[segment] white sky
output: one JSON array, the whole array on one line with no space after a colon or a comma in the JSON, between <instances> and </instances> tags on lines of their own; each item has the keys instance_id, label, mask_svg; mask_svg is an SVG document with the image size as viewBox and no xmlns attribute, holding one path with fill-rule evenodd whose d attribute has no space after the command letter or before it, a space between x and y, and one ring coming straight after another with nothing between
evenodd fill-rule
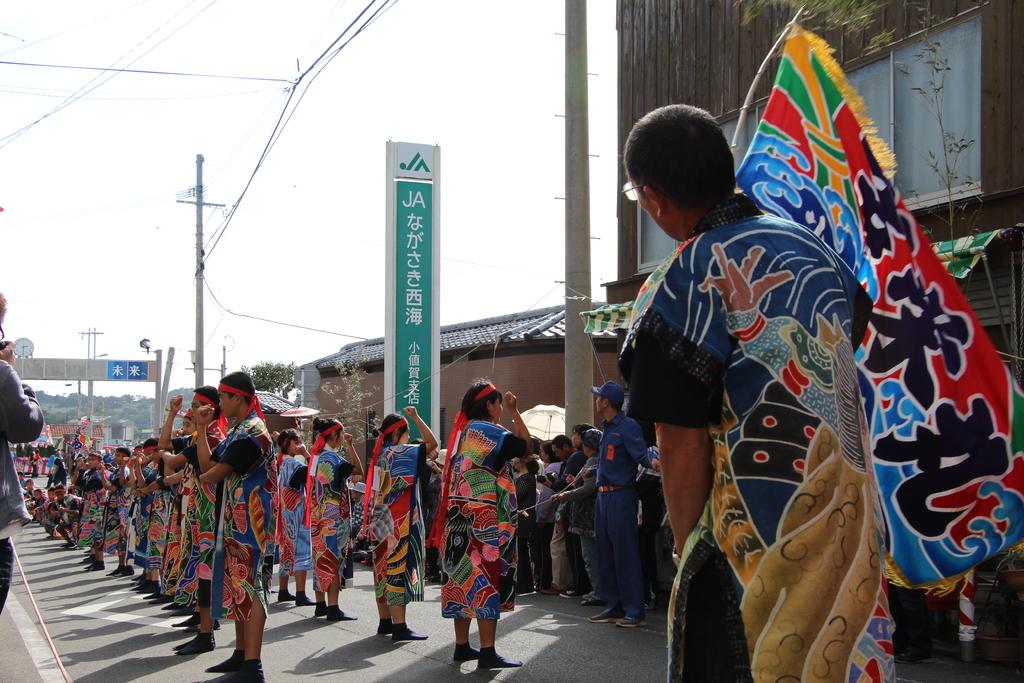
<instances>
[{"instance_id":1,"label":"white sky","mask_svg":"<svg viewBox=\"0 0 1024 683\"><path fill-rule=\"evenodd\" d=\"M403 0L351 43L315 81L207 264L208 281L226 308L370 338L384 333L385 140L438 143L442 146L441 324L446 324L560 303L563 270L564 118L564 3L550 0ZM148 336L156 348L177 348L171 388L193 384L188 353L194 346L194 207L175 203L175 193L195 185L195 154L204 153L207 201L232 204L242 190L284 101L283 84L121 74L0 149L0 238L4 244L0 288L8 298L7 338L30 337L37 357L86 357L86 342L78 333L92 326L102 331L96 350L113 358L143 358L137 341ZM76 2L11 3L0 22L0 60L106 67L133 49L120 67L187 23L129 68L294 78L337 36L365 4L364 0L309 0L287 3L265 0L218 0L193 19L211 0ZM588 9L590 96L591 224L594 297L604 298L598 283L615 279L617 174L615 2L593 0ZM353 340L226 316L206 297L207 368L220 366L222 344L228 345L228 369L265 360L309 362ZM30 68L0 64L0 138L30 122L98 75L94 72ZM96 395L152 394L152 384L96 383ZM219 210L207 209L207 237L222 222ZM66 394L64 384L35 382L35 387Z\"/></svg>"}]
</instances>

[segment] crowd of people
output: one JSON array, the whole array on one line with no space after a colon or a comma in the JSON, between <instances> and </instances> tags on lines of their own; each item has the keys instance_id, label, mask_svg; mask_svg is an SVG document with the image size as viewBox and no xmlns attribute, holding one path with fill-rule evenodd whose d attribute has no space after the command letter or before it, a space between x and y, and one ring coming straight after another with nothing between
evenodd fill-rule
<instances>
[{"instance_id":1,"label":"crowd of people","mask_svg":"<svg viewBox=\"0 0 1024 683\"><path fill-rule=\"evenodd\" d=\"M239 681L262 680L261 645L276 567L278 602L313 608L312 617L339 622L356 618L341 608L358 561L371 566L379 621L377 633L396 642L427 639L407 623L407 605L423 600L426 581L440 582L442 615L454 621L454 661L476 660L481 669L517 667L522 663L497 653L495 643L499 615L514 608L516 596L533 592L576 599L599 610L590 621L639 627L658 586L653 535L663 520L656 447L638 424L622 415L623 389L612 381L594 390L596 408L604 420L605 432L584 423L546 443L530 435L518 412L516 397L481 379L468 390L445 450L414 407L385 417L376 432L371 455L363 460L353 447L353 437L337 419L313 419L310 446L299 428L268 434L250 376L239 372L225 376L218 387L198 387L187 410L180 395L172 398L159 436L106 455L82 449L70 452L70 466L44 489L27 477L22 485L26 508L48 536L84 553L83 570L126 579L157 608L182 615L174 626L194 635L174 649L182 657L213 652L221 615L235 622L235 646L230 658L207 669ZM477 620L480 648L470 645L470 625ZM507 412L512 431L500 425Z\"/></svg>"}]
</instances>

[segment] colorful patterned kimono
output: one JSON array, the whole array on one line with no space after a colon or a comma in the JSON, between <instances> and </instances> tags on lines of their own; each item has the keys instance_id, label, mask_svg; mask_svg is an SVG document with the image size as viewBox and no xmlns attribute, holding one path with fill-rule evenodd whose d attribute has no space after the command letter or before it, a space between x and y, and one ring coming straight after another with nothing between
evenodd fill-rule
<instances>
[{"instance_id":1,"label":"colorful patterned kimono","mask_svg":"<svg viewBox=\"0 0 1024 683\"><path fill-rule=\"evenodd\" d=\"M315 591L325 592L336 578L340 580L340 585L344 588L347 579L351 579L353 570L351 562L352 530L352 504L346 481L354 466L345 458L328 448L313 457L311 494L309 498L309 511ZM340 481L340 487L334 487Z\"/></svg>"},{"instance_id":2,"label":"colorful patterned kimono","mask_svg":"<svg viewBox=\"0 0 1024 683\"><path fill-rule=\"evenodd\" d=\"M116 470L108 475L109 480L114 486L116 490L107 492L107 498L104 508L104 527L103 550L104 554L112 555L118 552L122 527L122 520L119 514L119 503L120 495L123 489L122 484L123 480Z\"/></svg>"},{"instance_id":3,"label":"colorful patterned kimono","mask_svg":"<svg viewBox=\"0 0 1024 683\"><path fill-rule=\"evenodd\" d=\"M83 481L83 505L78 542L78 547L87 548L102 542L104 537L104 516L107 495L101 484L106 480L105 472L101 469L85 471Z\"/></svg>"},{"instance_id":4,"label":"colorful patterned kimono","mask_svg":"<svg viewBox=\"0 0 1024 683\"><path fill-rule=\"evenodd\" d=\"M862 291L854 276L837 255L803 226L763 215L740 194L715 205L698 227L698 233L652 274L640 292L622 358L625 374L639 334L655 338L668 362L721 396L721 415L708 426L713 443L713 484L702 518L686 541L670 609L670 681L683 680L684 626L701 629L707 615L686 610L690 583L701 569L722 591L723 651L741 653L734 672L735 681L869 681L893 679L887 603L883 585L883 529L854 360L854 346L865 324L853 311ZM634 352L644 354L643 340Z\"/></svg>"},{"instance_id":5,"label":"colorful patterned kimono","mask_svg":"<svg viewBox=\"0 0 1024 683\"><path fill-rule=\"evenodd\" d=\"M218 505L220 485L200 482L201 473L195 464L189 464L185 476L188 481L188 496L184 503L185 511L183 523L180 558L180 568L177 572L177 584L175 588L175 603L186 604L196 599L200 580L211 581L213 576L213 559L218 523ZM225 435L215 422L208 428L207 437L211 452L215 454Z\"/></svg>"},{"instance_id":6,"label":"colorful patterned kimono","mask_svg":"<svg viewBox=\"0 0 1024 683\"><path fill-rule=\"evenodd\" d=\"M152 493L152 501L150 509L150 518L148 530L149 536L148 568L153 571L159 570L163 567L164 554L167 538L167 534L172 508L172 492L168 490L158 490Z\"/></svg>"},{"instance_id":7,"label":"colorful patterned kimono","mask_svg":"<svg viewBox=\"0 0 1024 683\"><path fill-rule=\"evenodd\" d=\"M291 488L287 485L298 469L304 466L302 461L292 456L284 456L281 462L279 485L281 504L281 523L278 529L278 544L280 552L280 574L289 577L297 571L306 571L312 569L312 558L310 528L305 524L305 490Z\"/></svg>"},{"instance_id":8,"label":"colorful patterned kimono","mask_svg":"<svg viewBox=\"0 0 1024 683\"><path fill-rule=\"evenodd\" d=\"M442 615L447 618L499 619L501 612L514 609L517 556L516 533L517 504L511 461L501 462L500 453L503 441L512 434L496 423L473 420L465 427L454 454L449 454L445 469L445 489L447 493L447 509L437 512L445 515L441 543L441 557L448 579L442 589Z\"/></svg>"},{"instance_id":9,"label":"colorful patterned kimono","mask_svg":"<svg viewBox=\"0 0 1024 683\"><path fill-rule=\"evenodd\" d=\"M153 493L137 498L135 518L136 544L134 555L135 564L144 570L149 570L150 538L150 531L151 511L153 500ZM143 481L147 485L157 480L157 468L148 462L141 470Z\"/></svg>"},{"instance_id":10,"label":"colorful patterned kimono","mask_svg":"<svg viewBox=\"0 0 1024 683\"><path fill-rule=\"evenodd\" d=\"M116 552L119 554L127 552L127 547L131 521L129 517L132 503L132 497L130 489L128 485L126 472L122 471L120 474L122 485L116 494L117 506L118 530L117 545Z\"/></svg>"},{"instance_id":11,"label":"colorful patterned kimono","mask_svg":"<svg viewBox=\"0 0 1024 683\"><path fill-rule=\"evenodd\" d=\"M185 465L182 481L172 487L170 492L171 506L162 566L160 576L162 593L173 596L182 567L181 558L183 520L184 512L183 503L191 484L188 474L189 465Z\"/></svg>"},{"instance_id":12,"label":"colorful patterned kimono","mask_svg":"<svg viewBox=\"0 0 1024 683\"><path fill-rule=\"evenodd\" d=\"M278 499L278 476L276 459L270 453L270 438L263 421L254 411L236 425L218 446L215 456L219 461L233 443L248 439L259 448L263 455L245 474L230 473L224 481L224 506L219 535L224 553L217 555L213 591L213 612L216 618L222 605L229 619L236 621L247 621L257 607L267 613L267 586L265 582L265 564L268 552L272 555L276 531Z\"/></svg>"},{"instance_id":13,"label":"colorful patterned kimono","mask_svg":"<svg viewBox=\"0 0 1024 683\"><path fill-rule=\"evenodd\" d=\"M389 445L381 451L373 481L375 496L369 533L374 555L373 564L376 597L378 601L399 606L423 599L424 528L418 481L419 466L425 457L425 447L421 445Z\"/></svg>"}]
</instances>

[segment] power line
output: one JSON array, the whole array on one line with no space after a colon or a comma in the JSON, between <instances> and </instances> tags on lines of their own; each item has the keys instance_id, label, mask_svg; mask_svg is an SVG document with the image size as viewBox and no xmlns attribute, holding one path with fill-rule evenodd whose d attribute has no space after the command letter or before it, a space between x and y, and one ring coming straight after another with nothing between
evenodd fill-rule
<instances>
[{"instance_id":1,"label":"power line","mask_svg":"<svg viewBox=\"0 0 1024 683\"><path fill-rule=\"evenodd\" d=\"M297 324L267 318L238 312L231 310L222 305L216 295L210 287L208 281L204 281L206 288L216 305L222 312L233 316L250 319L277 325L349 338L364 341L370 339L365 337Z\"/></svg>"},{"instance_id":2,"label":"power line","mask_svg":"<svg viewBox=\"0 0 1024 683\"><path fill-rule=\"evenodd\" d=\"M203 264L208 260L229 226L257 174L301 102L312 83L328 64L356 37L374 22L377 18L396 4L398 0L385 0L361 26L345 41L345 36L378 1L371 0L352 21L313 62L309 67L300 74L287 98L262 152L241 193L208 243L203 260ZM291 106L297 88L313 70L317 71L305 86L294 106Z\"/></svg>"},{"instance_id":3,"label":"power line","mask_svg":"<svg viewBox=\"0 0 1024 683\"><path fill-rule=\"evenodd\" d=\"M99 67L72 65L35 63L0 60L0 65L55 69L95 71L118 74L124 73L132 74L215 79L221 79L286 83L292 83L289 79L278 78L220 74L199 73L175 71L151 70L105 67Z\"/></svg>"},{"instance_id":4,"label":"power line","mask_svg":"<svg viewBox=\"0 0 1024 683\"><path fill-rule=\"evenodd\" d=\"M39 123L62 110L103 85L117 75L115 71L106 75L99 75L93 78L72 95L45 114L16 130L0 138L0 149L2 149ZM219 0L211 0L208 4L179 26L129 62L129 65L134 64L168 40L215 4ZM147 41L165 28L197 0L191 0L159 27L140 41L133 47L112 63L111 67L121 61Z\"/></svg>"},{"instance_id":5,"label":"power line","mask_svg":"<svg viewBox=\"0 0 1024 683\"><path fill-rule=\"evenodd\" d=\"M125 96L82 96L78 98L96 101L141 102L195 100L241 96L266 93L278 90L277 88L265 88L263 89L209 94L201 95L168 95L164 96L150 95L142 95L129 97ZM36 92L15 88L0 88L0 93L52 98L65 98L69 95L56 92Z\"/></svg>"}]
</instances>

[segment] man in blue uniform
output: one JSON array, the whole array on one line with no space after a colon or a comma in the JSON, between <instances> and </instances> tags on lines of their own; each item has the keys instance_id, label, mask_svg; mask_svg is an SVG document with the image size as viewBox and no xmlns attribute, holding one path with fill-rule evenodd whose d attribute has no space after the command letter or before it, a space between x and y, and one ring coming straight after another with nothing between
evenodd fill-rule
<instances>
[{"instance_id":1,"label":"man in blue uniform","mask_svg":"<svg viewBox=\"0 0 1024 683\"><path fill-rule=\"evenodd\" d=\"M624 390L617 382L609 381L599 388L594 387L596 413L603 418L603 434L600 446L597 476L598 494L595 515L596 540L602 597L607 601L607 610L589 619L593 623L615 623L618 627L633 628L645 624L645 602L643 592L643 575L639 552L637 520L638 516L638 499L635 486L639 465L659 470L659 462L650 460L640 424L623 414Z\"/></svg>"}]
</instances>

